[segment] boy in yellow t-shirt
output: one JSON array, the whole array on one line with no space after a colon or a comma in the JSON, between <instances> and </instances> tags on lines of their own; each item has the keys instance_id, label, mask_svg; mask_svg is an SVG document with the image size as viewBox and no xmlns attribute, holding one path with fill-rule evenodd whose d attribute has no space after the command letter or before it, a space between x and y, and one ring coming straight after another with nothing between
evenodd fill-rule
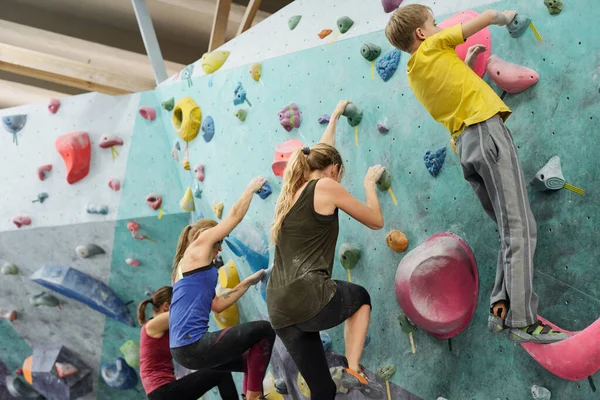
<instances>
[{"instance_id":1,"label":"boy in yellow t-shirt","mask_svg":"<svg viewBox=\"0 0 600 400\"><path fill-rule=\"evenodd\" d=\"M449 130L463 169L465 179L470 183L488 215L497 223L500 236L500 247L495 284L491 296L491 304L488 328L494 332L510 329L509 339L515 342L553 343L567 338L566 334L555 331L537 319L538 297L533 290L533 261L537 237L536 224L528 202L527 189L511 134L503 123L512 112L489 86L471 69L478 54L486 50L480 45L471 47L464 62L456 54L455 47L465 42L468 37L493 24L501 26L508 25L517 14L513 11L500 12L488 10L467 22L444 29L437 27L431 9L425 6L414 4L398 8L392 16L386 28L386 36L395 47L410 54L407 73L409 84L415 95L434 119L442 124Z\"/></svg>"}]
</instances>

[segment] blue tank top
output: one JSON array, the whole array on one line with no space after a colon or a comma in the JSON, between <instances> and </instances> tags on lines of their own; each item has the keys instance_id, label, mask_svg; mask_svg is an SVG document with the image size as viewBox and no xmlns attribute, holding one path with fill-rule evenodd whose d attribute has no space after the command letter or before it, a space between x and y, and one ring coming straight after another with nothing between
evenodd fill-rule
<instances>
[{"instance_id":1,"label":"blue tank top","mask_svg":"<svg viewBox=\"0 0 600 400\"><path fill-rule=\"evenodd\" d=\"M208 330L208 325L212 302L216 293L216 287L218 279L218 269L213 264L184 273L182 278L174 284L169 316L170 348L175 348L185 346L193 343L199 340Z\"/></svg>"}]
</instances>

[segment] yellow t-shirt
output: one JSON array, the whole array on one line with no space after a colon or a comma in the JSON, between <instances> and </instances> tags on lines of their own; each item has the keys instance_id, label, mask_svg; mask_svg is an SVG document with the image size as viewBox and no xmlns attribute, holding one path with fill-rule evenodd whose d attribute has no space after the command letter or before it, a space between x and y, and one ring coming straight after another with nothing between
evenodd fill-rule
<instances>
[{"instance_id":1,"label":"yellow t-shirt","mask_svg":"<svg viewBox=\"0 0 600 400\"><path fill-rule=\"evenodd\" d=\"M444 125L450 132L453 138L458 137L467 127L489 119L499 113L505 121L512 112L487 83L482 79L457 56L455 46L465 43L462 32L462 25L458 25L447 28L423 41L417 50L413 53L408 62L408 82L416 97L435 120Z\"/></svg>"}]
</instances>

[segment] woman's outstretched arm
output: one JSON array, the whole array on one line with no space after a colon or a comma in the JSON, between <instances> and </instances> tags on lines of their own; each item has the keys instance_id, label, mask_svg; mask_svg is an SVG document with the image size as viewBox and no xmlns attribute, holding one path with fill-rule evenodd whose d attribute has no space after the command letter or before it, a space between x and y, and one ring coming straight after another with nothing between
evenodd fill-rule
<instances>
[{"instance_id":1,"label":"woman's outstretched arm","mask_svg":"<svg viewBox=\"0 0 600 400\"><path fill-rule=\"evenodd\" d=\"M336 128L337 122L344 111L346 107L350 102L349 100L343 100L339 101L331 116L327 127L320 141L322 143L330 145L335 147L336 133Z\"/></svg>"}]
</instances>

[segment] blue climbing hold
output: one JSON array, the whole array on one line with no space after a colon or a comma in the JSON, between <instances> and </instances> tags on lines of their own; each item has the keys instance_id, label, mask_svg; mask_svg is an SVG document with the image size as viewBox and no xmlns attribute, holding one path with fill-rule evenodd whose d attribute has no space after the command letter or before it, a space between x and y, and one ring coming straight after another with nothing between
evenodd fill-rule
<instances>
[{"instance_id":1,"label":"blue climbing hold","mask_svg":"<svg viewBox=\"0 0 600 400\"><path fill-rule=\"evenodd\" d=\"M428 150L425 154L424 159L426 167L430 174L435 177L438 175L444 163L446 156L446 147L444 147L439 149L434 152Z\"/></svg>"},{"instance_id":2,"label":"blue climbing hold","mask_svg":"<svg viewBox=\"0 0 600 400\"><path fill-rule=\"evenodd\" d=\"M272 265L270 268L266 270L266 273L262 279L261 278L260 291L264 301L266 302L266 289L268 281L270 278L273 269Z\"/></svg>"},{"instance_id":3,"label":"blue climbing hold","mask_svg":"<svg viewBox=\"0 0 600 400\"><path fill-rule=\"evenodd\" d=\"M17 134L22 130L26 123L27 119L27 115L22 114L18 115L11 115L2 117L3 126L9 133L13 134L13 142L18 146L18 141Z\"/></svg>"},{"instance_id":4,"label":"blue climbing hold","mask_svg":"<svg viewBox=\"0 0 600 400\"><path fill-rule=\"evenodd\" d=\"M235 231L235 235L231 234L224 239L230 250L238 257L245 258L253 273L263 269L267 269L269 261L268 246L261 232L252 226L247 224L243 224L238 226Z\"/></svg>"},{"instance_id":5,"label":"blue climbing hold","mask_svg":"<svg viewBox=\"0 0 600 400\"><path fill-rule=\"evenodd\" d=\"M330 121L330 115L326 114L322 114L318 119L318 123L322 125L328 124Z\"/></svg>"},{"instance_id":6,"label":"blue climbing hold","mask_svg":"<svg viewBox=\"0 0 600 400\"><path fill-rule=\"evenodd\" d=\"M329 350L331 347L332 341L330 335L325 332L320 332L320 336L324 350L325 351Z\"/></svg>"},{"instance_id":7,"label":"blue climbing hold","mask_svg":"<svg viewBox=\"0 0 600 400\"><path fill-rule=\"evenodd\" d=\"M206 142L210 142L212 139L214 135L215 131L214 121L212 117L211 116L207 116L203 121L201 128L203 133L203 138Z\"/></svg>"},{"instance_id":8,"label":"blue climbing hold","mask_svg":"<svg viewBox=\"0 0 600 400\"><path fill-rule=\"evenodd\" d=\"M104 381L110 388L124 390L131 389L137 385L138 379L136 371L126 363L124 359L119 357L113 362L101 364L101 374Z\"/></svg>"},{"instance_id":9,"label":"blue climbing hold","mask_svg":"<svg viewBox=\"0 0 600 400\"><path fill-rule=\"evenodd\" d=\"M384 55L377 60L375 66L378 73L385 83L393 76L393 75L397 69L400 61L401 56L401 52L398 50L392 50Z\"/></svg>"},{"instance_id":10,"label":"blue climbing hold","mask_svg":"<svg viewBox=\"0 0 600 400\"><path fill-rule=\"evenodd\" d=\"M251 106L251 104L247 99L247 93L243 86L241 82L238 82L238 83L234 91L234 97L233 101L234 105L240 105L246 102Z\"/></svg>"},{"instance_id":11,"label":"blue climbing hold","mask_svg":"<svg viewBox=\"0 0 600 400\"><path fill-rule=\"evenodd\" d=\"M368 333L367 333L364 344L364 348L366 348L369 344L371 340L370 334Z\"/></svg>"},{"instance_id":12,"label":"blue climbing hold","mask_svg":"<svg viewBox=\"0 0 600 400\"><path fill-rule=\"evenodd\" d=\"M202 190L197 182L194 185L193 194L195 198L201 199L202 197Z\"/></svg>"},{"instance_id":13,"label":"blue climbing hold","mask_svg":"<svg viewBox=\"0 0 600 400\"><path fill-rule=\"evenodd\" d=\"M92 214L107 215L108 213L108 206L104 205L99 205L90 204L87 208L87 213Z\"/></svg>"},{"instance_id":14,"label":"blue climbing hold","mask_svg":"<svg viewBox=\"0 0 600 400\"><path fill-rule=\"evenodd\" d=\"M269 197L272 193L272 189L268 182L266 182L262 187L263 188L259 189L256 193L260 196L259 197L264 200Z\"/></svg>"}]
</instances>

